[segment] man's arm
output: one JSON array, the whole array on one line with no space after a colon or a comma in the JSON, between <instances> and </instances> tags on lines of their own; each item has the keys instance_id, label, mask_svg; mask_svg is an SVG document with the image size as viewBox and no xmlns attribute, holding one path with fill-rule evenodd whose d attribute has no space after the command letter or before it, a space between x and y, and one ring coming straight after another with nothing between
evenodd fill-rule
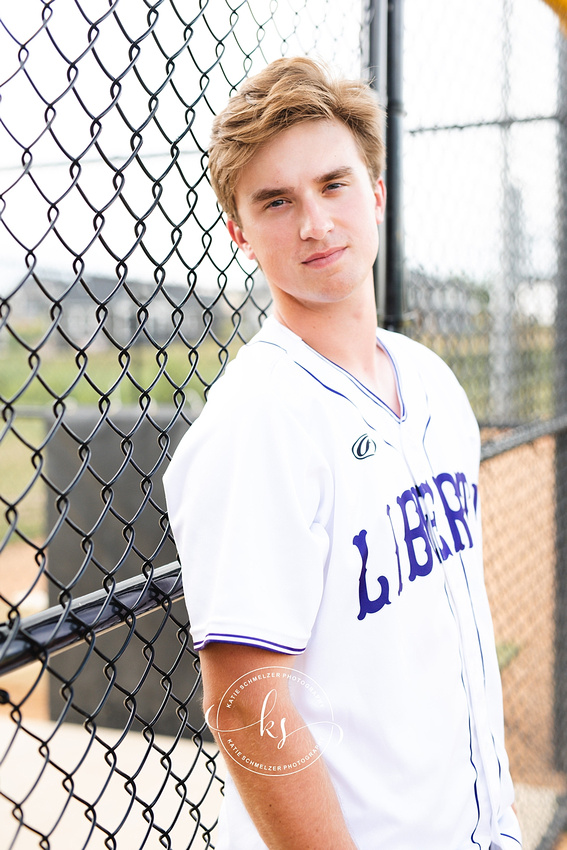
<instances>
[{"instance_id":1,"label":"man's arm","mask_svg":"<svg viewBox=\"0 0 567 850\"><path fill-rule=\"evenodd\" d=\"M294 657L253 647L222 643L211 643L200 652L203 679L205 712L213 706L207 717L214 728L217 715L220 729L229 715L230 729L240 729L234 737L212 730L222 749L227 750L228 740L238 740L238 751L254 762L264 765L298 761L315 747L315 742L292 702L285 677L270 678L263 689L244 688L231 703L227 690L243 676L260 668L293 668ZM267 774L257 772L245 766L245 760L235 752L234 758L226 758L228 767L244 803L262 838L270 850L357 850L348 832L338 800L323 759L319 758L300 771L286 775L281 773ZM284 744L278 749L283 736L276 731L283 728L286 734Z\"/></svg>"}]
</instances>

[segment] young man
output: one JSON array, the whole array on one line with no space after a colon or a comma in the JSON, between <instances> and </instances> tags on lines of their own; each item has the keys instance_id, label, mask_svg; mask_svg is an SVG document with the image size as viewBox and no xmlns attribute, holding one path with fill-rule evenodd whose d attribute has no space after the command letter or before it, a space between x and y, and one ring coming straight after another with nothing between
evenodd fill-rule
<instances>
[{"instance_id":1,"label":"young man","mask_svg":"<svg viewBox=\"0 0 567 850\"><path fill-rule=\"evenodd\" d=\"M195 647L200 650L206 716L227 758L230 774L216 847L220 850L466 850L519 850L520 836L504 744L500 685L491 622L483 581L478 493L479 435L469 404L452 373L435 355L407 338L377 329L372 270L385 203L380 110L366 84L333 79L325 68L307 59L280 59L244 85L215 122L210 153L211 180L227 216L229 233L240 249L263 269L273 295L273 314L213 388L204 411L180 445L165 477L170 519L179 550Z\"/></svg>"}]
</instances>

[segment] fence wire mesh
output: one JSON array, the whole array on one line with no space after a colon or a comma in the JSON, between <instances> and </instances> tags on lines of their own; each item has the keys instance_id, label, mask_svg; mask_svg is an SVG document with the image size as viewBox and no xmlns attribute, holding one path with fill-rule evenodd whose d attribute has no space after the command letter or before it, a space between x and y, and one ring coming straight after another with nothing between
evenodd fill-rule
<instances>
[{"instance_id":1,"label":"fence wire mesh","mask_svg":"<svg viewBox=\"0 0 567 850\"><path fill-rule=\"evenodd\" d=\"M198 661L172 573L159 569L175 561L160 481L173 447L202 407L207 392L237 348L254 333L269 309L269 293L260 273L233 250L206 176L206 151L211 120L244 77L281 55L318 54L354 77L365 68L370 2L354 8L328 0L153 2L142 0L30 0L25 4L2 3L0 19L0 405L0 605L1 609L0 678L0 830L9 848L89 848L213 847L224 768L200 714ZM553 13L541 0L405 1L405 176L407 332L437 349L454 368L470 395L486 441L482 477L487 578L503 675L508 742L527 848L550 846L562 825L567 759L567 663L565 502L567 383L565 297L567 55Z\"/></svg>"},{"instance_id":2,"label":"fence wire mesh","mask_svg":"<svg viewBox=\"0 0 567 850\"><path fill-rule=\"evenodd\" d=\"M172 445L201 409L206 391L237 347L257 329L270 301L263 281L233 251L205 173L210 120L247 74L280 55L318 51L352 75L360 75L364 9L331 9L328 2L145 2L141 0L54 0L3 5L0 24L1 112L0 336L2 421L0 557L4 661L17 657L22 635L30 635L33 663L2 678L0 831L8 847L212 847L223 773L200 711L198 664L188 633L184 607L160 589L156 568L174 560L160 482ZM66 631L84 639L61 655L45 650ZM107 634L98 632L111 606L123 626ZM34 632L33 615L51 606L56 615ZM139 576L138 597L119 594L125 579ZM99 606L90 609L74 604L98 592ZM153 599L153 610L142 619L141 597Z\"/></svg>"},{"instance_id":3,"label":"fence wire mesh","mask_svg":"<svg viewBox=\"0 0 567 850\"><path fill-rule=\"evenodd\" d=\"M550 7L527 0L503 0L499 3L449 4L436 0L426 6L406 0L406 89L405 189L408 331L443 354L465 384L482 427L485 459L481 469L486 580L492 607L503 682L507 741L526 847L553 848L557 833L564 825L566 696L565 689L565 540L565 409L567 394L565 363L565 170L565 42Z\"/></svg>"}]
</instances>

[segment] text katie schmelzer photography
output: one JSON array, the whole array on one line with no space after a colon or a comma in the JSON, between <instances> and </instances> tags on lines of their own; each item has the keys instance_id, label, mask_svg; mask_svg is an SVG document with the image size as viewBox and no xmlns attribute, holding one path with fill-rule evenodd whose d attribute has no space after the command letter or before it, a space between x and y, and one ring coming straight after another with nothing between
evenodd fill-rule
<instances>
[{"instance_id":1,"label":"text katie schmelzer photography","mask_svg":"<svg viewBox=\"0 0 567 850\"><path fill-rule=\"evenodd\" d=\"M332 741L339 743L343 732L333 718L333 712L327 696L319 684L306 674L286 667L271 666L252 670L233 682L225 692L219 704L207 708L205 718L227 755L238 764L249 771L262 775L278 776L296 773L310 766L320 757ZM301 706L301 715L310 718L309 722L298 725L282 710L278 695L282 688L288 689L295 706ZM251 722L239 726L244 701L248 712L253 706ZM308 730L304 743L299 749L295 746L298 733Z\"/></svg>"}]
</instances>

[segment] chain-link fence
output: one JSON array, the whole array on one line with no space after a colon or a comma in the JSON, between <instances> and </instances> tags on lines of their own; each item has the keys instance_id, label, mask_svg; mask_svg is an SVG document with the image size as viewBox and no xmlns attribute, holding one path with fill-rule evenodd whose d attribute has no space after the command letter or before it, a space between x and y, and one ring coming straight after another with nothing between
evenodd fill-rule
<instances>
[{"instance_id":1,"label":"chain-link fence","mask_svg":"<svg viewBox=\"0 0 567 850\"><path fill-rule=\"evenodd\" d=\"M224 769L200 713L198 660L192 649L164 507L161 477L175 443L201 409L207 389L239 346L255 332L270 306L262 275L233 250L207 180L206 151L211 120L243 78L280 55L318 54L354 77L367 67L368 24L380 3L352 7L329 0L250 0L231 5L225 0L30 0L23 5L4 1L0 20L0 429L0 604L5 624L0 627L0 830L9 848L88 848L213 847ZM433 1L405 0L405 140L406 330L442 353L469 391L485 437L482 477L487 577L503 674L509 747L527 848L549 846L562 825L567 732L565 581L563 474L567 330L561 310L567 168L564 113L567 62L556 19L541 0Z\"/></svg>"},{"instance_id":2,"label":"chain-link fence","mask_svg":"<svg viewBox=\"0 0 567 850\"><path fill-rule=\"evenodd\" d=\"M449 4L436 0L426 5L406 0L405 68L406 80L405 199L409 332L438 350L464 382L482 427L485 444L481 473L486 579L491 600L503 680L507 740L526 846L550 847L564 816L563 806L567 709L565 683L565 540L565 418L567 395L565 304L565 117L566 51L556 17L544 3L527 0Z\"/></svg>"}]
</instances>

